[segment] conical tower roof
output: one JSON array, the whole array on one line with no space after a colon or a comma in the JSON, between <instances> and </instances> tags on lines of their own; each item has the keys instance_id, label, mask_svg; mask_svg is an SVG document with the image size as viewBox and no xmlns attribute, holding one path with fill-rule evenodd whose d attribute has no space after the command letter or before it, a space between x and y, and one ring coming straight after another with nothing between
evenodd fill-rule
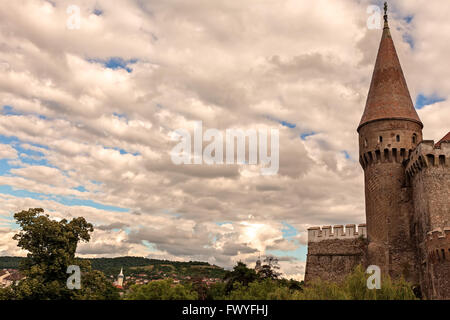
<instances>
[{"instance_id":1,"label":"conical tower roof","mask_svg":"<svg viewBox=\"0 0 450 320\"><path fill-rule=\"evenodd\" d=\"M385 6L384 27L369 91L364 112L358 128L358 132L363 125L373 121L384 119L399 119L410 120L419 123L423 128L423 125L414 107L395 48L390 32L387 20L386 8Z\"/></svg>"}]
</instances>

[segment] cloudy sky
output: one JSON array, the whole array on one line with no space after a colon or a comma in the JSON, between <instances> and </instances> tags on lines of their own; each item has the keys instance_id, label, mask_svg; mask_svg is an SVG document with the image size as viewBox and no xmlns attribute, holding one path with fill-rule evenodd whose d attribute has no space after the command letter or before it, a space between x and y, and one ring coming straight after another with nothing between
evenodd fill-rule
<instances>
[{"instance_id":1,"label":"cloudy sky","mask_svg":"<svg viewBox=\"0 0 450 320\"><path fill-rule=\"evenodd\" d=\"M229 268L239 259L253 266L259 253L278 256L285 276L303 278L306 255L306 229L310 226L364 222L363 174L357 159L357 126L363 110L382 30L368 28L368 5L383 5L376 0L278 0L150 0L47 0L0 1L0 255L21 255L11 237L17 230L13 217L15 212L32 207L43 207L54 219L84 216L96 229L90 243L79 246L78 255L104 257L131 255L178 260L201 260ZM424 125L424 138L438 140L447 132L450 115L450 61L450 5L448 1L398 0L390 3L390 27L410 91ZM173 131L180 128L190 129L195 121L202 121L204 128L278 129L280 134L280 167L277 175L261 176L253 166L223 165L173 165L169 153L176 143L170 139ZM70 10L72 5L80 7L79 26L75 11Z\"/></svg>"}]
</instances>

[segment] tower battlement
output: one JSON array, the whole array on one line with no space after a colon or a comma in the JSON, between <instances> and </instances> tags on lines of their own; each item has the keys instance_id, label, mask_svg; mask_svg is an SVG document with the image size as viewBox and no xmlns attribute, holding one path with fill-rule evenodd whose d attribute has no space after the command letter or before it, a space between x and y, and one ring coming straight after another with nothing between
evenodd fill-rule
<instances>
[{"instance_id":1,"label":"tower battlement","mask_svg":"<svg viewBox=\"0 0 450 320\"><path fill-rule=\"evenodd\" d=\"M360 163L363 169L365 169L369 166L380 163L394 162L399 163L403 163L403 161L407 160L412 152L412 149L400 148L385 148L383 149L378 149L371 151L367 151L361 154L360 159Z\"/></svg>"},{"instance_id":2,"label":"tower battlement","mask_svg":"<svg viewBox=\"0 0 450 320\"><path fill-rule=\"evenodd\" d=\"M425 168L434 167L450 167L450 142L445 141L435 144L433 140L423 140L411 154L408 161L406 168L406 173L411 177L412 177Z\"/></svg>"},{"instance_id":3,"label":"tower battlement","mask_svg":"<svg viewBox=\"0 0 450 320\"><path fill-rule=\"evenodd\" d=\"M366 224L359 224L356 231L356 224L349 224L344 227L343 225L335 225L334 227L330 226L314 227L308 228L308 243L313 242L318 242L326 240L339 239L353 239L361 237L365 238L367 237Z\"/></svg>"}]
</instances>

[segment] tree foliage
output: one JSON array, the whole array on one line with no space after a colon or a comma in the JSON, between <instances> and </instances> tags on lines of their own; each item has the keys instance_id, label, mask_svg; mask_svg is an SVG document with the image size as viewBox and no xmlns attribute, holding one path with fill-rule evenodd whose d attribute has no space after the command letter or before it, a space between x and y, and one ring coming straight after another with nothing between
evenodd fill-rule
<instances>
[{"instance_id":1,"label":"tree foliage","mask_svg":"<svg viewBox=\"0 0 450 320\"><path fill-rule=\"evenodd\" d=\"M69 299L111 299L118 298L118 294L113 286L108 282L103 274L92 270L89 261L75 258L76 247L80 241L89 241L93 226L81 217L72 219L69 223L65 218L59 221L51 220L48 215L44 214L44 210L39 207L16 213L14 216L21 230L12 238L18 241L18 246L27 251L27 257L21 261L20 269L26 278L19 282L18 286L13 286L7 293L10 299L48 299L52 300ZM70 290L67 286L67 280L69 276L66 272L69 265L78 265L82 271L81 280L81 290Z\"/></svg>"},{"instance_id":2,"label":"tree foliage","mask_svg":"<svg viewBox=\"0 0 450 320\"><path fill-rule=\"evenodd\" d=\"M278 259L274 257L270 256L268 256L264 259L264 263L261 267L261 270L259 271L258 276L263 279L271 279L273 280L278 279L281 274L279 271L280 268L278 264Z\"/></svg>"},{"instance_id":3,"label":"tree foliage","mask_svg":"<svg viewBox=\"0 0 450 320\"><path fill-rule=\"evenodd\" d=\"M382 282L381 289L375 289L371 290L367 288L367 280L368 276L362 266L359 266L340 283L317 280L312 282L306 286L304 284L294 280L263 278L258 278L246 284L242 281L235 281L231 290L227 292L224 287L218 284L211 287L208 297L212 299L221 300L331 300L412 300L416 298L410 284L403 279L393 280L388 276L382 278ZM246 274L242 265L237 266L240 271L238 275Z\"/></svg>"},{"instance_id":4,"label":"tree foliage","mask_svg":"<svg viewBox=\"0 0 450 320\"><path fill-rule=\"evenodd\" d=\"M199 298L197 294L190 284L175 284L172 279L166 279L164 280L153 281L143 285L135 285L130 288L125 297L126 300L195 300Z\"/></svg>"},{"instance_id":5,"label":"tree foliage","mask_svg":"<svg viewBox=\"0 0 450 320\"><path fill-rule=\"evenodd\" d=\"M232 271L228 272L224 277L226 284L226 294L233 290L234 285L238 283L244 286L248 286L249 283L253 282L259 278L255 270L248 268L245 263L239 261Z\"/></svg>"},{"instance_id":6,"label":"tree foliage","mask_svg":"<svg viewBox=\"0 0 450 320\"><path fill-rule=\"evenodd\" d=\"M368 276L362 266L357 266L353 273L349 274L342 283L337 283L317 280L312 282L309 286L304 287L302 291L295 294L293 299L308 300L412 300L416 299L414 293L410 284L403 279L393 280L388 276L382 277L381 289L367 289L367 280Z\"/></svg>"},{"instance_id":7,"label":"tree foliage","mask_svg":"<svg viewBox=\"0 0 450 320\"><path fill-rule=\"evenodd\" d=\"M237 283L234 288L225 298L225 300L291 300L295 291L288 288L288 287L281 285L278 281L268 278L265 279L259 280L252 282L247 286L240 283Z\"/></svg>"}]
</instances>

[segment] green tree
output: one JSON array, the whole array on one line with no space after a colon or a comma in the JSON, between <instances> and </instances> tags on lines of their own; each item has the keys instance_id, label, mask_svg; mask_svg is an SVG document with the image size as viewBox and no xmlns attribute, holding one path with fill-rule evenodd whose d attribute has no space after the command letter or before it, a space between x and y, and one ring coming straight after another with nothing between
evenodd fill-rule
<instances>
[{"instance_id":1,"label":"green tree","mask_svg":"<svg viewBox=\"0 0 450 320\"><path fill-rule=\"evenodd\" d=\"M197 275L191 280L192 287L196 292L199 300L205 300L207 297L208 292L208 288L206 284L203 282L203 278L202 277Z\"/></svg>"},{"instance_id":2,"label":"green tree","mask_svg":"<svg viewBox=\"0 0 450 320\"><path fill-rule=\"evenodd\" d=\"M12 238L18 241L18 246L27 251L27 257L20 263L20 268L25 277L18 285L12 288L12 299L48 299L52 300L67 299L78 299L82 297L86 299L113 298L118 297L114 292L115 288L106 279L103 274L91 270L90 262L87 260L74 258L78 242L90 240L90 235L93 231L93 226L81 217L72 219L69 223L65 218L59 221L51 220L48 215L44 214L44 210L39 207L16 213L14 216L21 230ZM66 283L69 276L66 272L69 265L78 265L82 271L81 284L81 290L69 290Z\"/></svg>"},{"instance_id":3,"label":"green tree","mask_svg":"<svg viewBox=\"0 0 450 320\"><path fill-rule=\"evenodd\" d=\"M412 300L416 299L414 293L410 284L403 279L393 280L388 276L383 277L381 283L381 289L375 289L371 290L367 288L367 280L368 276L362 266L357 266L353 272L346 277L343 281L339 283L317 280L306 286L300 291L294 294L294 299L307 300Z\"/></svg>"},{"instance_id":4,"label":"green tree","mask_svg":"<svg viewBox=\"0 0 450 320\"><path fill-rule=\"evenodd\" d=\"M73 299L76 300L119 300L120 296L118 291L105 276L101 271L95 270L91 270L91 271L84 273L82 277L82 286L81 290L74 290L74 294Z\"/></svg>"},{"instance_id":5,"label":"green tree","mask_svg":"<svg viewBox=\"0 0 450 320\"><path fill-rule=\"evenodd\" d=\"M270 256L268 256L264 259L264 263L261 267L261 269L258 274L260 278L265 279L271 279L273 280L278 279L281 274L279 271L280 268L278 264L278 259L274 257Z\"/></svg>"},{"instance_id":6,"label":"green tree","mask_svg":"<svg viewBox=\"0 0 450 320\"><path fill-rule=\"evenodd\" d=\"M166 279L164 280L153 281L143 285L135 285L131 287L125 296L125 300L197 300L198 296L197 294L190 284L175 284L172 279Z\"/></svg>"},{"instance_id":7,"label":"green tree","mask_svg":"<svg viewBox=\"0 0 450 320\"><path fill-rule=\"evenodd\" d=\"M226 298L226 290L227 284L224 282L216 282L218 283L214 283L209 286L207 291L206 300L225 300Z\"/></svg>"},{"instance_id":8,"label":"green tree","mask_svg":"<svg viewBox=\"0 0 450 320\"><path fill-rule=\"evenodd\" d=\"M0 301L3 300L11 300L13 297L13 293L11 289L11 288L7 287L9 288L0 288Z\"/></svg>"},{"instance_id":9,"label":"green tree","mask_svg":"<svg viewBox=\"0 0 450 320\"><path fill-rule=\"evenodd\" d=\"M239 261L235 267L224 276L224 280L226 281L226 292L229 293L233 288L236 283L240 283L244 286L248 286L248 284L258 279L259 277L254 269L249 269L245 263Z\"/></svg>"},{"instance_id":10,"label":"green tree","mask_svg":"<svg viewBox=\"0 0 450 320\"><path fill-rule=\"evenodd\" d=\"M267 278L262 280L251 282L247 287L242 284L238 282L235 287L229 294L226 298L226 300L289 300L293 298L293 294L294 292L287 287L281 285L278 281Z\"/></svg>"}]
</instances>

